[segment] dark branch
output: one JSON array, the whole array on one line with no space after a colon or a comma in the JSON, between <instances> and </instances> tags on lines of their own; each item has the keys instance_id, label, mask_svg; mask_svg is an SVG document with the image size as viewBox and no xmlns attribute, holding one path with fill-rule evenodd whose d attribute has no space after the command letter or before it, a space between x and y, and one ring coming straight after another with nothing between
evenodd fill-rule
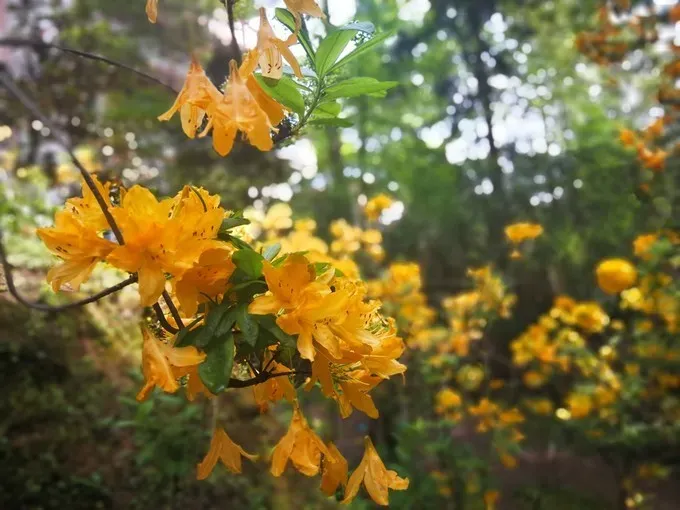
<instances>
[{"instance_id":1,"label":"dark branch","mask_svg":"<svg viewBox=\"0 0 680 510\"><path fill-rule=\"evenodd\" d=\"M164 290L162 294L165 302L179 329L184 329L184 325L178 310L175 306L173 302L171 297L168 292Z\"/></svg>"},{"instance_id":2,"label":"dark branch","mask_svg":"<svg viewBox=\"0 0 680 510\"><path fill-rule=\"evenodd\" d=\"M132 275L126 280L116 285L106 289L92 296L82 300L70 303L64 305L54 306L41 303L32 302L23 297L18 291L13 279L12 267L9 263L2 239L2 233L0 230L0 260L4 273L8 291L18 302L27 307L33 309L46 312L59 312L83 306L97 301L105 297L115 293L137 282L137 275Z\"/></svg>"},{"instance_id":3,"label":"dark branch","mask_svg":"<svg viewBox=\"0 0 680 510\"><path fill-rule=\"evenodd\" d=\"M293 371L281 373L275 373L263 371L255 377L248 380L230 379L229 388L241 389L258 385L274 378L288 376L292 376L300 374L305 374L310 375L310 372Z\"/></svg>"},{"instance_id":4,"label":"dark branch","mask_svg":"<svg viewBox=\"0 0 680 510\"><path fill-rule=\"evenodd\" d=\"M114 219L110 212L105 200L97 188L90 174L80 162L71 149L69 144L57 136L59 132L49 119L44 115L33 101L19 88L11 77L5 73L0 73L0 82L8 91L12 95L27 109L55 134L55 139L69 155L73 162L80 172L87 185L95 197L99 205L119 244L123 245L124 241L123 236Z\"/></svg>"},{"instance_id":5,"label":"dark branch","mask_svg":"<svg viewBox=\"0 0 680 510\"><path fill-rule=\"evenodd\" d=\"M47 43L40 41L36 41L14 38L0 39L0 46L19 47L31 47L34 49L54 49L88 59L95 61L102 62L107 64L133 73L149 81L157 84L176 94L178 93L173 87L152 76L126 65L103 56L83 51L77 50L54 44Z\"/></svg>"},{"instance_id":6,"label":"dark branch","mask_svg":"<svg viewBox=\"0 0 680 510\"><path fill-rule=\"evenodd\" d=\"M232 39L231 40L231 45L236 55L239 62L241 61L242 53L240 47L236 38L235 28L235 24L234 7L237 0L222 0L222 4L223 3L227 12L228 20L229 27Z\"/></svg>"},{"instance_id":7,"label":"dark branch","mask_svg":"<svg viewBox=\"0 0 680 510\"><path fill-rule=\"evenodd\" d=\"M171 325L167 320L163 311L159 303L153 304L153 309L160 324L163 329L172 334L178 334L179 330Z\"/></svg>"}]
</instances>

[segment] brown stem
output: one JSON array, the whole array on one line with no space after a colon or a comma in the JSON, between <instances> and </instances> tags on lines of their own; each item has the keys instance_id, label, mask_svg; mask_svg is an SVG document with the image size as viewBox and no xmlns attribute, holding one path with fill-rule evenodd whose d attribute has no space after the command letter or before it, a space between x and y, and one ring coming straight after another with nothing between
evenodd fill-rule
<instances>
[{"instance_id":1,"label":"brown stem","mask_svg":"<svg viewBox=\"0 0 680 510\"><path fill-rule=\"evenodd\" d=\"M153 309L160 324L163 329L172 334L177 334L180 330L170 325L170 324L165 317L165 315L159 303L153 304Z\"/></svg>"},{"instance_id":2,"label":"brown stem","mask_svg":"<svg viewBox=\"0 0 680 510\"><path fill-rule=\"evenodd\" d=\"M233 388L240 389L254 386L265 382L274 378L286 376L292 376L300 374L310 374L310 372L298 371L291 371L287 372L281 373L262 372L255 377L248 380L230 379L229 388Z\"/></svg>"},{"instance_id":3,"label":"brown stem","mask_svg":"<svg viewBox=\"0 0 680 510\"><path fill-rule=\"evenodd\" d=\"M242 55L240 47L236 38L235 28L235 24L234 7L237 0L222 0L222 4L223 3L227 12L228 20L229 27L232 39L231 44L232 48L236 54L237 59L240 63Z\"/></svg>"},{"instance_id":4,"label":"brown stem","mask_svg":"<svg viewBox=\"0 0 680 510\"><path fill-rule=\"evenodd\" d=\"M115 293L137 282L137 275L132 275L126 280L114 286L108 288L94 295L82 300L58 306L55 306L39 303L29 301L21 295L15 285L12 272L13 268L9 263L5 249L2 240L2 231L0 231L0 260L4 273L8 291L21 304L29 308L47 312L58 312L86 305L97 301L105 297Z\"/></svg>"}]
</instances>

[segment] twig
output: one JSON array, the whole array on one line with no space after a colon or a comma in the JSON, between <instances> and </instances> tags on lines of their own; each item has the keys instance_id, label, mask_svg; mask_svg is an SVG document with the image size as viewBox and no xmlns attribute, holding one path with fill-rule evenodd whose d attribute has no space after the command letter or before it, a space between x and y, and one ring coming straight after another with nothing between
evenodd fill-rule
<instances>
[{"instance_id":1,"label":"twig","mask_svg":"<svg viewBox=\"0 0 680 510\"><path fill-rule=\"evenodd\" d=\"M171 86L152 76L126 65L103 56L62 46L41 41L35 41L16 38L5 38L0 40L0 46L19 47L31 47L35 49L54 49L88 59L105 63L114 67L120 68L133 73L147 80L155 83L169 90L174 94L178 92Z\"/></svg>"},{"instance_id":2,"label":"twig","mask_svg":"<svg viewBox=\"0 0 680 510\"><path fill-rule=\"evenodd\" d=\"M126 280L114 286L108 288L92 296L82 300L63 305L55 306L29 301L21 295L15 285L12 272L13 268L9 263L2 239L2 233L0 230L0 260L4 272L7 288L10 294L21 304L29 308L47 312L59 312L83 306L97 301L105 297L115 293L137 282L137 275L132 275Z\"/></svg>"},{"instance_id":3,"label":"twig","mask_svg":"<svg viewBox=\"0 0 680 510\"><path fill-rule=\"evenodd\" d=\"M228 20L229 27L232 39L231 40L231 45L236 53L238 62L242 61L241 60L242 54L240 47L236 38L235 29L235 24L234 7L237 0L222 0L222 4L223 3L227 12Z\"/></svg>"},{"instance_id":4,"label":"twig","mask_svg":"<svg viewBox=\"0 0 680 510\"><path fill-rule=\"evenodd\" d=\"M84 167L75 155L68 144L57 136L58 131L54 125L42 113L35 103L19 88L11 77L5 73L0 73L0 83L25 107L46 126L55 134L55 139L69 155L75 165L79 170L88 187L95 197L111 229L120 245L124 245L124 238L113 217L104 198L96 187L95 183L90 174Z\"/></svg>"},{"instance_id":5,"label":"twig","mask_svg":"<svg viewBox=\"0 0 680 510\"><path fill-rule=\"evenodd\" d=\"M298 371L290 371L288 372L280 373L262 372L255 377L248 380L230 379L229 388L241 389L254 386L265 382L273 378L303 374L310 375L310 372Z\"/></svg>"},{"instance_id":6,"label":"twig","mask_svg":"<svg viewBox=\"0 0 680 510\"><path fill-rule=\"evenodd\" d=\"M162 296L179 329L179 330L184 329L184 325L178 310L174 304L171 297L168 292L164 289Z\"/></svg>"},{"instance_id":7,"label":"twig","mask_svg":"<svg viewBox=\"0 0 680 510\"><path fill-rule=\"evenodd\" d=\"M160 324L163 329L172 334L177 334L180 330L170 325L170 324L165 317L165 315L159 303L153 304L153 309Z\"/></svg>"}]
</instances>

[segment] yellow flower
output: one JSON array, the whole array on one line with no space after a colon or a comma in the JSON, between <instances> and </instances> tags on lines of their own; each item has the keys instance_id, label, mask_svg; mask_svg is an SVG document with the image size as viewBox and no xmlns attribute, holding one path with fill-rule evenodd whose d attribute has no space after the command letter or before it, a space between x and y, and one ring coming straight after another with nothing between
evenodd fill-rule
<instances>
[{"instance_id":1,"label":"yellow flower","mask_svg":"<svg viewBox=\"0 0 680 510\"><path fill-rule=\"evenodd\" d=\"M546 416L552 414L554 407L551 401L545 398L535 399L527 401L526 404L532 411L538 414Z\"/></svg>"},{"instance_id":2,"label":"yellow flower","mask_svg":"<svg viewBox=\"0 0 680 510\"><path fill-rule=\"evenodd\" d=\"M599 287L608 294L617 294L633 286L637 280L637 270L631 263L623 259L608 259L600 263L597 267L596 274Z\"/></svg>"},{"instance_id":3,"label":"yellow flower","mask_svg":"<svg viewBox=\"0 0 680 510\"><path fill-rule=\"evenodd\" d=\"M650 251L653 246L658 240L659 236L656 234L645 234L637 237L633 242L634 254L638 257L644 260L648 260L650 257Z\"/></svg>"},{"instance_id":4,"label":"yellow flower","mask_svg":"<svg viewBox=\"0 0 680 510\"><path fill-rule=\"evenodd\" d=\"M315 220L310 218L303 218L295 221L294 226L295 231L299 232L303 232L307 233L311 235L316 231L317 225Z\"/></svg>"},{"instance_id":5,"label":"yellow flower","mask_svg":"<svg viewBox=\"0 0 680 510\"><path fill-rule=\"evenodd\" d=\"M346 486L348 477L348 462L332 442L328 444L328 455L325 456L323 461L321 487L322 492L328 496L334 495L339 485Z\"/></svg>"},{"instance_id":6,"label":"yellow flower","mask_svg":"<svg viewBox=\"0 0 680 510\"><path fill-rule=\"evenodd\" d=\"M110 226L102 210L93 193L83 179L81 179L82 193L82 198L72 198L66 201L65 210L70 212L76 218L86 227L98 232L109 230ZM110 183L102 185L97 178L96 175L92 175L95 186L104 200L107 207L111 208L110 193Z\"/></svg>"},{"instance_id":7,"label":"yellow flower","mask_svg":"<svg viewBox=\"0 0 680 510\"><path fill-rule=\"evenodd\" d=\"M321 456L331 457L331 453L322 441L309 426L301 411L297 402L295 402L293 416L288 431L275 447L272 456L271 474L277 478L284 472L289 458L296 469L306 476L314 476L320 471Z\"/></svg>"},{"instance_id":8,"label":"yellow flower","mask_svg":"<svg viewBox=\"0 0 680 510\"><path fill-rule=\"evenodd\" d=\"M248 87L239 70L236 61L232 60L230 64L230 74L225 92L221 99L209 104L206 110L211 118L200 136L206 136L212 128L213 134L213 147L221 156L226 156L231 150L238 131L242 131L250 143L262 151L272 150L273 144L271 133L273 126L267 114L258 103Z\"/></svg>"},{"instance_id":9,"label":"yellow flower","mask_svg":"<svg viewBox=\"0 0 680 510\"><path fill-rule=\"evenodd\" d=\"M575 393L570 395L567 399L567 406L573 419L578 419L587 417L591 412L593 408L593 402L592 397L588 395Z\"/></svg>"},{"instance_id":10,"label":"yellow flower","mask_svg":"<svg viewBox=\"0 0 680 510\"><path fill-rule=\"evenodd\" d=\"M458 393L449 388L446 388L439 391L436 397L437 404L436 409L438 413L443 413L451 408L455 408L459 407L462 403L462 399Z\"/></svg>"},{"instance_id":11,"label":"yellow flower","mask_svg":"<svg viewBox=\"0 0 680 510\"><path fill-rule=\"evenodd\" d=\"M174 283L175 293L180 303L181 308L186 316L191 317L195 315L198 309L198 305L222 295L226 292L229 280L235 268L231 259L232 251L226 243L223 247L212 248L203 252L196 263L179 278Z\"/></svg>"},{"instance_id":12,"label":"yellow flower","mask_svg":"<svg viewBox=\"0 0 680 510\"><path fill-rule=\"evenodd\" d=\"M269 293L257 297L251 304L249 310L251 314L259 315L276 314L282 310L292 310L301 304L306 289L315 280L315 275L306 258L299 254L289 255L281 267L276 267L267 261L264 262L263 273L269 289Z\"/></svg>"},{"instance_id":13,"label":"yellow flower","mask_svg":"<svg viewBox=\"0 0 680 510\"><path fill-rule=\"evenodd\" d=\"M198 129L202 123L209 105L221 100L221 95L219 91L206 75L199 62L192 56L190 67L184 84L175 102L167 112L157 118L161 121L169 121L179 110L183 129L188 138L194 138Z\"/></svg>"},{"instance_id":14,"label":"yellow flower","mask_svg":"<svg viewBox=\"0 0 680 510\"><path fill-rule=\"evenodd\" d=\"M505 227L505 234L508 240L514 244L518 244L527 240L531 240L536 238L543 234L544 231L542 226L538 224L526 223L515 223L517 224L512 224Z\"/></svg>"},{"instance_id":15,"label":"yellow flower","mask_svg":"<svg viewBox=\"0 0 680 510\"><path fill-rule=\"evenodd\" d=\"M506 452L502 452L499 456L501 463L508 469L515 469L518 464L517 458L513 456Z\"/></svg>"},{"instance_id":16,"label":"yellow flower","mask_svg":"<svg viewBox=\"0 0 680 510\"><path fill-rule=\"evenodd\" d=\"M342 417L346 418L352 413L353 407L363 412L372 419L377 419L380 414L374 403L372 397L367 393L372 387L359 382L343 381L339 383L342 390L342 394L338 396L338 400Z\"/></svg>"},{"instance_id":17,"label":"yellow flower","mask_svg":"<svg viewBox=\"0 0 680 510\"><path fill-rule=\"evenodd\" d=\"M247 458L253 461L257 459L257 455L251 455L244 451L242 447L234 443L223 428L215 429L208 453L202 461L197 467L197 480L205 480L211 474L219 459L230 472L238 474L242 472L242 456Z\"/></svg>"},{"instance_id":18,"label":"yellow flower","mask_svg":"<svg viewBox=\"0 0 680 510\"><path fill-rule=\"evenodd\" d=\"M157 19L158 0L147 0L146 7L146 12L148 19L152 23L156 23Z\"/></svg>"},{"instance_id":19,"label":"yellow flower","mask_svg":"<svg viewBox=\"0 0 680 510\"><path fill-rule=\"evenodd\" d=\"M610 320L608 316L598 303L594 302L583 302L576 305L573 310L573 316L577 325L589 333L600 333L609 324Z\"/></svg>"},{"instance_id":20,"label":"yellow flower","mask_svg":"<svg viewBox=\"0 0 680 510\"><path fill-rule=\"evenodd\" d=\"M628 129L621 129L619 134L619 138L622 144L626 147L630 147L635 145L636 141L636 135L632 130Z\"/></svg>"},{"instance_id":21,"label":"yellow flower","mask_svg":"<svg viewBox=\"0 0 680 510\"><path fill-rule=\"evenodd\" d=\"M484 502L486 506L486 510L495 510L497 502L500 498L500 493L494 490L492 491L486 491L483 496Z\"/></svg>"},{"instance_id":22,"label":"yellow flower","mask_svg":"<svg viewBox=\"0 0 680 510\"><path fill-rule=\"evenodd\" d=\"M406 490L409 485L409 480L400 478L396 472L391 470L387 470L379 455L369 437L365 437L365 452L361 462L349 479L345 492L345 496L342 503L347 504L355 498L363 481L368 493L375 503L386 507L389 503L389 489L398 490Z\"/></svg>"},{"instance_id":23,"label":"yellow flower","mask_svg":"<svg viewBox=\"0 0 680 510\"><path fill-rule=\"evenodd\" d=\"M294 387L287 376L281 376L279 377L273 377L266 381L253 387L253 392L255 400L261 412L265 412L268 408L270 402L276 402L284 398L291 403L295 398L296 392ZM269 371L275 374L289 372L288 368L275 362L271 362Z\"/></svg>"},{"instance_id":24,"label":"yellow flower","mask_svg":"<svg viewBox=\"0 0 680 510\"><path fill-rule=\"evenodd\" d=\"M265 9L260 7L260 25L258 33L257 50L259 53L259 64L262 71L262 76L278 80L283 76L283 58L287 61L292 68L296 76L301 79L303 78L299 64L291 51L289 47L297 43L297 37L294 33L285 41L281 40L277 38L267 18Z\"/></svg>"},{"instance_id":25,"label":"yellow flower","mask_svg":"<svg viewBox=\"0 0 680 510\"><path fill-rule=\"evenodd\" d=\"M377 221L380 217L385 209L388 209L395 201L389 196L385 194L378 194L370 199L366 204L364 208L364 213L369 221Z\"/></svg>"},{"instance_id":26,"label":"yellow flower","mask_svg":"<svg viewBox=\"0 0 680 510\"><path fill-rule=\"evenodd\" d=\"M531 388L537 388L541 386L545 383L545 376L537 371L532 370L527 372L523 375L523 381L525 385Z\"/></svg>"},{"instance_id":27,"label":"yellow flower","mask_svg":"<svg viewBox=\"0 0 680 510\"><path fill-rule=\"evenodd\" d=\"M173 367L188 367L198 365L204 361L206 356L204 353L199 353L195 347L176 348L164 343L156 338L147 327L143 327L142 367L145 380L145 384L136 397L138 401L146 400L156 385L168 393L175 393L179 388L176 375L173 371Z\"/></svg>"},{"instance_id":28,"label":"yellow flower","mask_svg":"<svg viewBox=\"0 0 680 510\"><path fill-rule=\"evenodd\" d=\"M295 19L297 29L301 28L301 15L305 14L314 17L325 19L326 16L318 5L315 0L284 0L286 7L293 15Z\"/></svg>"},{"instance_id":29,"label":"yellow flower","mask_svg":"<svg viewBox=\"0 0 680 510\"><path fill-rule=\"evenodd\" d=\"M61 258L64 262L60 265L52 268L47 275L47 279L55 292L59 291L63 285L68 284L77 291L82 283L88 279L97 263L105 259L117 245L98 236L96 231L80 222L73 214L67 211L60 211L55 216L55 226L51 228L42 228L37 230L38 235L50 251Z\"/></svg>"}]
</instances>

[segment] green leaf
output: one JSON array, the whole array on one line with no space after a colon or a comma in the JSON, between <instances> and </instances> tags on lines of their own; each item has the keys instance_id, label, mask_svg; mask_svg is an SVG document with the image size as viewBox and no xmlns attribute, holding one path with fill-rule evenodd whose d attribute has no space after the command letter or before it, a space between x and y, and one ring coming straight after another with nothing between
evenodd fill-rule
<instances>
[{"instance_id":1,"label":"green leaf","mask_svg":"<svg viewBox=\"0 0 680 510\"><path fill-rule=\"evenodd\" d=\"M317 276L321 275L325 273L332 267L330 263L327 263L321 262L319 263L315 263L312 265Z\"/></svg>"},{"instance_id":2,"label":"green leaf","mask_svg":"<svg viewBox=\"0 0 680 510\"><path fill-rule=\"evenodd\" d=\"M393 35L394 31L389 31L377 35L356 47L354 50L346 55L339 61L329 69L329 72L334 72L351 61L368 52Z\"/></svg>"},{"instance_id":3,"label":"green leaf","mask_svg":"<svg viewBox=\"0 0 680 510\"><path fill-rule=\"evenodd\" d=\"M206 317L205 322L203 327L197 330L201 332L194 339L194 345L202 348L210 344L213 339L217 334L218 328L223 317L228 310L230 303L224 302L209 311Z\"/></svg>"},{"instance_id":4,"label":"green leaf","mask_svg":"<svg viewBox=\"0 0 680 510\"><path fill-rule=\"evenodd\" d=\"M194 329L187 328L181 330L177 335L174 346L177 347L182 347L193 346L197 345L197 342L203 334L203 327L199 327Z\"/></svg>"},{"instance_id":5,"label":"green leaf","mask_svg":"<svg viewBox=\"0 0 680 510\"><path fill-rule=\"evenodd\" d=\"M316 70L319 78L325 77L332 68L349 43L357 33L357 30L338 30L329 34L321 43L317 52L316 59Z\"/></svg>"},{"instance_id":6,"label":"green leaf","mask_svg":"<svg viewBox=\"0 0 680 510\"><path fill-rule=\"evenodd\" d=\"M271 333L281 344L281 345L294 351L297 346L297 341L294 337L284 332L278 325L273 315L265 315L256 317L262 329L264 329Z\"/></svg>"},{"instance_id":7,"label":"green leaf","mask_svg":"<svg viewBox=\"0 0 680 510\"><path fill-rule=\"evenodd\" d=\"M259 327L258 322L248 312L248 308L245 304L237 307L236 320L236 324L238 325L239 329L243 335L243 338L249 345L254 346L257 342Z\"/></svg>"},{"instance_id":8,"label":"green leaf","mask_svg":"<svg viewBox=\"0 0 680 510\"><path fill-rule=\"evenodd\" d=\"M226 232L234 228L245 225L249 225L251 222L245 218L239 217L232 217L224 219L220 228L220 232Z\"/></svg>"},{"instance_id":9,"label":"green leaf","mask_svg":"<svg viewBox=\"0 0 680 510\"><path fill-rule=\"evenodd\" d=\"M198 370L200 378L204 384L212 393L217 394L223 391L228 387L233 367L234 359L234 336L230 333L220 338L218 342L214 342L206 351L207 356L204 362L200 365Z\"/></svg>"},{"instance_id":10,"label":"green leaf","mask_svg":"<svg viewBox=\"0 0 680 510\"><path fill-rule=\"evenodd\" d=\"M345 127L351 127L355 125L354 121L348 119L338 118L333 118L322 117L318 118L314 118L309 121L310 125L330 126Z\"/></svg>"},{"instance_id":11,"label":"green leaf","mask_svg":"<svg viewBox=\"0 0 680 510\"><path fill-rule=\"evenodd\" d=\"M387 82L380 82L374 78L366 77L355 77L340 82L327 88L325 94L324 98L333 100L339 98L347 98L370 94L376 97L384 97L388 90L398 85L398 82L391 81Z\"/></svg>"},{"instance_id":12,"label":"green leaf","mask_svg":"<svg viewBox=\"0 0 680 510\"><path fill-rule=\"evenodd\" d=\"M354 30L363 32L369 34L373 34L375 31L375 25L370 22L353 22L340 27L339 26L339 30Z\"/></svg>"},{"instance_id":13,"label":"green leaf","mask_svg":"<svg viewBox=\"0 0 680 510\"><path fill-rule=\"evenodd\" d=\"M275 80L268 78L264 78L262 75L256 74L255 77L257 81L268 95L300 116L304 115L305 111L305 102L303 97L294 81L289 76L282 76L280 80Z\"/></svg>"},{"instance_id":14,"label":"green leaf","mask_svg":"<svg viewBox=\"0 0 680 510\"><path fill-rule=\"evenodd\" d=\"M229 333L232 329L235 323L236 323L238 311L236 307L231 308L222 316L220 321L215 330L215 335L220 337Z\"/></svg>"},{"instance_id":15,"label":"green leaf","mask_svg":"<svg viewBox=\"0 0 680 510\"><path fill-rule=\"evenodd\" d=\"M254 279L258 279L262 275L263 263L263 256L251 249L242 249L235 252L232 257L234 264L248 276Z\"/></svg>"},{"instance_id":16,"label":"green leaf","mask_svg":"<svg viewBox=\"0 0 680 510\"><path fill-rule=\"evenodd\" d=\"M314 68L315 64L315 53L307 29L303 25L298 34L298 40L302 46L310 61L310 63ZM275 13L275 17L282 23L292 32L296 32L296 25L294 16L286 9L282 8L276 8Z\"/></svg>"},{"instance_id":17,"label":"green leaf","mask_svg":"<svg viewBox=\"0 0 680 510\"><path fill-rule=\"evenodd\" d=\"M266 260L271 262L280 253L281 249L282 248L280 243L276 243L274 244L269 246L264 250L263 255Z\"/></svg>"},{"instance_id":18,"label":"green leaf","mask_svg":"<svg viewBox=\"0 0 680 510\"><path fill-rule=\"evenodd\" d=\"M314 116L318 118L335 118L341 113L342 109L342 105L334 100L333 101L325 102L319 105L314 111Z\"/></svg>"}]
</instances>

